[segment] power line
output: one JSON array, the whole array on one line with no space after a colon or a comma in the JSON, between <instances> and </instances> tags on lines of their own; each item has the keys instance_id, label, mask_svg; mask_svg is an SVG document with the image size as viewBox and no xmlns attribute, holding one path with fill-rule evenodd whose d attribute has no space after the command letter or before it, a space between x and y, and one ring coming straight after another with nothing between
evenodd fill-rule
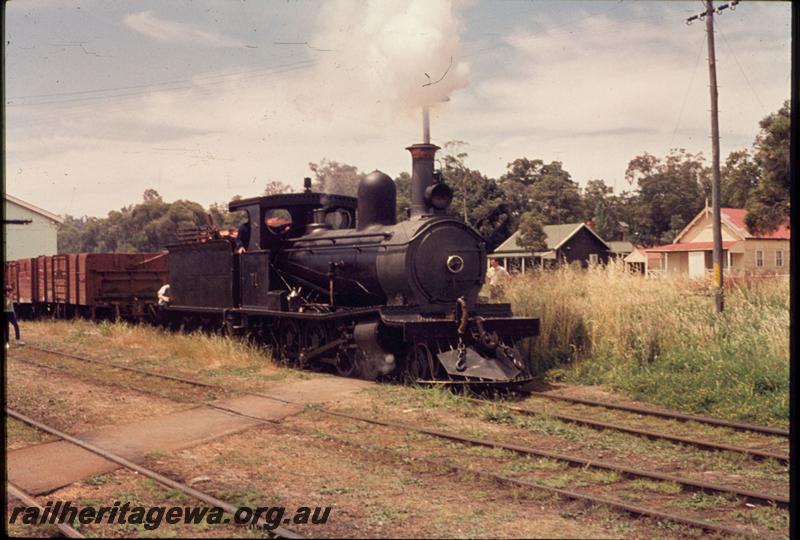
<instances>
[{"instance_id":1,"label":"power line","mask_svg":"<svg viewBox=\"0 0 800 540\"><path fill-rule=\"evenodd\" d=\"M67 119L74 119L79 118L83 120L87 119L85 113L80 112L94 107L97 99L90 101L83 100L83 103L74 103L69 107L68 111L60 112L56 117L47 112L47 117L36 121L25 121L25 127L51 124L54 120L61 121ZM166 89L161 92L172 91L193 91L200 95L213 93L215 89L204 87L187 87L178 89ZM259 78L268 78L271 76L276 76L286 72L301 69L306 69L312 66L302 66L298 68L288 69L280 72L266 73L258 75ZM110 107L106 112L123 111L130 111L129 109L121 107L120 99ZM146 92L134 94L135 95L146 94ZM60 100L62 102L67 100Z\"/></svg>"},{"instance_id":2,"label":"power line","mask_svg":"<svg viewBox=\"0 0 800 540\"><path fill-rule=\"evenodd\" d=\"M740 72L762 110L762 114L766 115L767 111L751 83L740 63L733 49L730 45L725 35L720 26L718 20L717 27L727 48L734 60Z\"/></svg>"},{"instance_id":3,"label":"power line","mask_svg":"<svg viewBox=\"0 0 800 540\"><path fill-rule=\"evenodd\" d=\"M696 75L702 53L704 49L702 45L703 37L701 37L701 42L698 51L695 64L689 84L686 90L677 121L670 140L669 148L672 148L673 142L681 121L688 99L689 94L693 85L693 82Z\"/></svg>"},{"instance_id":4,"label":"power line","mask_svg":"<svg viewBox=\"0 0 800 540\"><path fill-rule=\"evenodd\" d=\"M182 86L167 87L163 88L119 93L106 95L100 95L72 98L41 101L37 101L26 103L13 103L11 100L6 102L8 106L17 107L34 106L67 103L86 102L91 102L108 99L143 95L167 92L192 90L200 88L190 80L186 80ZM280 69L274 68L266 69L252 75L237 75L237 80L262 77L270 75L285 73L313 67L316 63L315 61L307 60L305 61L285 65L286 69ZM226 80L207 82L211 85L223 84L229 81ZM101 92L106 90L97 90L94 92Z\"/></svg>"},{"instance_id":5,"label":"power line","mask_svg":"<svg viewBox=\"0 0 800 540\"><path fill-rule=\"evenodd\" d=\"M198 80L234 78L243 75L264 71L264 67L257 69L225 74L201 76L190 79L177 79L137 85L130 85L90 90L11 96L7 98L6 104L20 106L82 101L93 99L106 99L110 97L124 97L132 95L142 95L150 92L141 92L93 96L93 94L155 88L180 84L191 84ZM604 14L622 7L623 0L619 0L616 5L606 10L586 16L582 18L551 27L551 29L561 29ZM26 100L50 97L73 96L82 96L87 94L89 98L70 99L47 101L31 103L14 103L15 100ZM307 42L272 42L276 45L304 45L311 49L325 51L333 51L329 49L321 49L313 46ZM463 58L508 45L506 42L468 53L461 56ZM269 67L267 71L278 68L306 64L313 64L317 60L303 60L303 61ZM180 86L175 88L164 88L167 91L191 89L191 86Z\"/></svg>"},{"instance_id":6,"label":"power line","mask_svg":"<svg viewBox=\"0 0 800 540\"><path fill-rule=\"evenodd\" d=\"M295 65L299 62L293 62L294 63L284 64L225 74L209 75L204 75L193 77L190 79L177 79L144 84L114 87L90 90L86 90L54 93L38 94L23 96L11 96L6 99L13 100L32 99L46 97L53 97L90 94L104 92L131 90L187 83L200 80L223 78L229 78L281 67ZM312 60L306 60L300 62L312 62Z\"/></svg>"}]
</instances>

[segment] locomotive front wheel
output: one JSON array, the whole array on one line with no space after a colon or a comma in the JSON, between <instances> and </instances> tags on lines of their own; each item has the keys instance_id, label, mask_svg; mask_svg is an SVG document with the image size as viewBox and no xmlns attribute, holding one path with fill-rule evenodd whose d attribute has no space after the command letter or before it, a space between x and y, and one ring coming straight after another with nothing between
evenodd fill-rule
<instances>
[{"instance_id":1,"label":"locomotive front wheel","mask_svg":"<svg viewBox=\"0 0 800 540\"><path fill-rule=\"evenodd\" d=\"M430 380L432 377L433 360L432 355L427 345L423 342L418 342L409 354L407 370L408 374L412 381L425 380Z\"/></svg>"},{"instance_id":2,"label":"locomotive front wheel","mask_svg":"<svg viewBox=\"0 0 800 540\"><path fill-rule=\"evenodd\" d=\"M364 353L359 349L355 348L356 349L348 349L345 351L341 351L337 354L335 367L338 375L345 377L358 378L360 371L360 360Z\"/></svg>"}]
</instances>

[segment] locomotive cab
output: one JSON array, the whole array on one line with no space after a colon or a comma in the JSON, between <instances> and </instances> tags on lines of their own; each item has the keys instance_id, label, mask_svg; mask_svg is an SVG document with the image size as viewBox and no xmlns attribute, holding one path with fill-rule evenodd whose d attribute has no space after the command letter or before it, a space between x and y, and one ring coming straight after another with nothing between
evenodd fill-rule
<instances>
[{"instance_id":1,"label":"locomotive cab","mask_svg":"<svg viewBox=\"0 0 800 540\"><path fill-rule=\"evenodd\" d=\"M282 241L299 237L318 229L350 229L355 227L355 218L357 203L356 198L340 195L331 195L311 192L309 188L303 193L292 193L236 200L229 204L229 211L245 211L252 226L247 251L279 249ZM259 224L254 228L252 224Z\"/></svg>"},{"instance_id":2,"label":"locomotive cab","mask_svg":"<svg viewBox=\"0 0 800 540\"><path fill-rule=\"evenodd\" d=\"M229 205L230 212L246 212L251 228L244 254L235 254L233 243L225 239L206 239L168 246L170 253L170 270L169 281L173 297L172 310L205 308L211 313L232 308L263 308L279 311L285 309L286 288L283 280L276 273L273 262L281 251L294 240L314 230L351 229L355 228L356 199L352 197L314 193L307 188L305 192L251 198L232 201Z\"/></svg>"},{"instance_id":3,"label":"locomotive cab","mask_svg":"<svg viewBox=\"0 0 800 540\"><path fill-rule=\"evenodd\" d=\"M337 195L329 195L311 192L308 180L305 192L274 195L233 201L229 205L229 211L245 211L251 224L249 241L244 253L234 256L238 261L234 279L238 279L239 287L237 304L242 307L265 307L272 310L281 311L286 309L286 291L285 282L271 263L277 259L280 252L294 240L315 230L344 229L354 228L357 203L355 198Z\"/></svg>"}]
</instances>

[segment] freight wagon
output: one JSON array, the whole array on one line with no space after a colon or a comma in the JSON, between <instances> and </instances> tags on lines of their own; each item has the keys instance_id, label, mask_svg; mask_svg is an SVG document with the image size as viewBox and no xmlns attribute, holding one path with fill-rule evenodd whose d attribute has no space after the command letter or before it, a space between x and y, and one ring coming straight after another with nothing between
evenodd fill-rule
<instances>
[{"instance_id":1,"label":"freight wagon","mask_svg":"<svg viewBox=\"0 0 800 540\"><path fill-rule=\"evenodd\" d=\"M150 253L85 253L44 256L7 262L5 269L6 284L13 287L12 297L17 304L17 312L21 317L47 315L57 318L67 318L77 316L96 318L154 318L156 314L157 290L168 281L168 256L166 252Z\"/></svg>"}]
</instances>

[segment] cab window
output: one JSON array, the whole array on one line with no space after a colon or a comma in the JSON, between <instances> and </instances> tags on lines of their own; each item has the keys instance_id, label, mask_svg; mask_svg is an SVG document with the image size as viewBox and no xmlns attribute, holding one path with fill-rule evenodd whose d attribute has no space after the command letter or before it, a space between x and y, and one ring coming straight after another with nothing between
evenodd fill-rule
<instances>
[{"instance_id":1,"label":"cab window","mask_svg":"<svg viewBox=\"0 0 800 540\"><path fill-rule=\"evenodd\" d=\"M353 218L351 213L344 209L336 209L327 213L325 217L325 222L334 230L353 228Z\"/></svg>"}]
</instances>

